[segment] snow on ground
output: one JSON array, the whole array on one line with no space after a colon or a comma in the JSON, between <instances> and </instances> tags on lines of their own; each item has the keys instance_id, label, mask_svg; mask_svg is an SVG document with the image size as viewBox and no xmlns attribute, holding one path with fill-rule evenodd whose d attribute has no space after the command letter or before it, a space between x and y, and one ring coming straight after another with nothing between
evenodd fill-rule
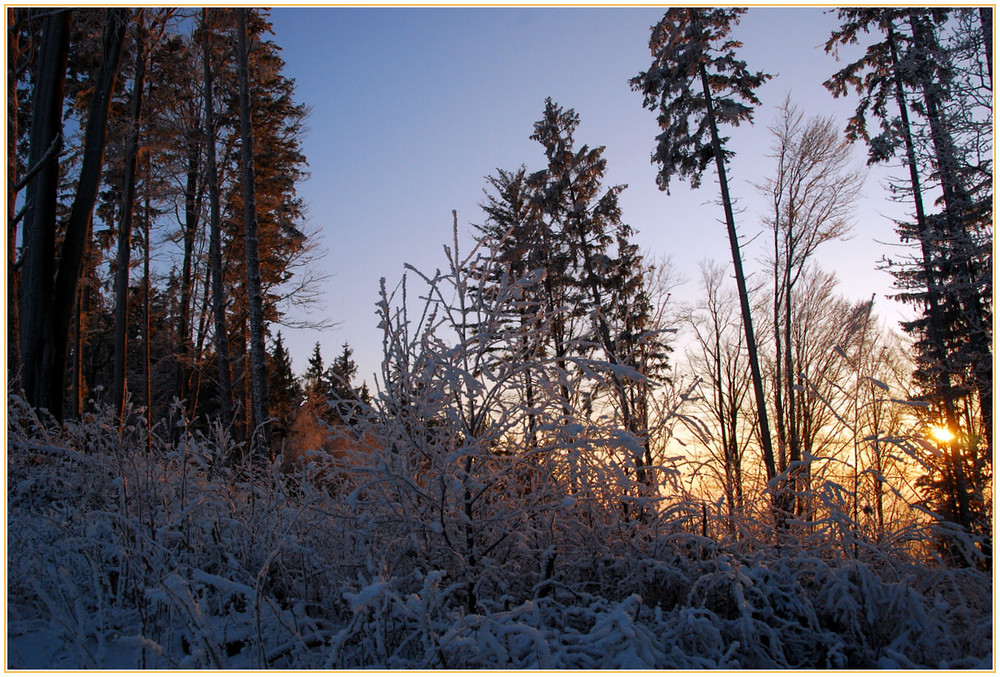
<instances>
[{"instance_id":1,"label":"snow on ground","mask_svg":"<svg viewBox=\"0 0 1000 677\"><path fill-rule=\"evenodd\" d=\"M145 454L145 430L137 425L120 432L100 417L59 430L15 403L9 413L7 475L7 668L13 670L129 669L554 670L926 669L983 670L992 669L992 575L908 554L907 542L926 533L903 534L882 544L847 536L823 523L785 540L748 527L741 539L707 538L689 528L681 502L653 518L630 521L581 501L556 500L482 514L481 522L451 514L407 512L404 499L426 493L429 500L448 492L448 487L406 482L373 460L366 466L333 463L314 475L282 473L278 464L256 473L218 467L227 442L211 430L183 429L175 442L157 440L151 457ZM465 537L494 545L467 551Z\"/></svg>"}]
</instances>

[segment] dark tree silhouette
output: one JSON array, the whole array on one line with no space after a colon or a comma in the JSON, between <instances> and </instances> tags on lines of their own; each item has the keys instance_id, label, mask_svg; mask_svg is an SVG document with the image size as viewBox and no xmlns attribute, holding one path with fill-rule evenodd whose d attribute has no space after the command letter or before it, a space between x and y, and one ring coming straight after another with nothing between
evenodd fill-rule
<instances>
[{"instance_id":1,"label":"dark tree silhouette","mask_svg":"<svg viewBox=\"0 0 1000 677\"><path fill-rule=\"evenodd\" d=\"M657 179L660 189L668 192L670 181L675 176L690 179L692 187L698 187L704 170L715 160L741 307L756 401L758 423L767 479L772 481L777 474L768 421L766 402L751 315L750 305L725 164L732 153L723 146L728 139L720 136L719 126L723 124L737 125L752 121L753 106L760 104L754 91L771 77L763 72L751 73L735 53L742 44L727 37L746 9L671 8L653 29L649 45L653 60L651 67L630 80L632 87L643 94L645 107L657 112L661 131L651 160L660 167Z\"/></svg>"}]
</instances>

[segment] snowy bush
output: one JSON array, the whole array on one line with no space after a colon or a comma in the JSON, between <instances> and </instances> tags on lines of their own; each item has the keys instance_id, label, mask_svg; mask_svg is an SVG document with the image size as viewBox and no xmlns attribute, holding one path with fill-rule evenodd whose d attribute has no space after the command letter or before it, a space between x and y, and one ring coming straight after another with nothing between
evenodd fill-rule
<instances>
[{"instance_id":1,"label":"snowy bush","mask_svg":"<svg viewBox=\"0 0 1000 677\"><path fill-rule=\"evenodd\" d=\"M331 455L318 450L291 463L225 465L242 451L219 426L191 426L176 406L169 437L132 412L123 427L105 410L61 427L14 396L8 399L7 502L8 667L16 669L872 669L980 669L992 662L992 576L975 568L950 569L922 546L934 533L914 521L872 539L852 517L844 488L827 477L808 497L813 519L788 520L781 529L766 508L734 516L668 482L678 470L665 462L657 468L662 492L638 481L635 435L622 430L613 412L581 394L601 391L613 369L594 355L515 359L528 331L545 331L544 315L527 327L500 321L501 308L515 302L525 280L509 278L486 294L486 250L460 259L455 244L446 272L416 276L423 285L415 311L404 283L379 303L386 352L378 395Z\"/></svg>"}]
</instances>

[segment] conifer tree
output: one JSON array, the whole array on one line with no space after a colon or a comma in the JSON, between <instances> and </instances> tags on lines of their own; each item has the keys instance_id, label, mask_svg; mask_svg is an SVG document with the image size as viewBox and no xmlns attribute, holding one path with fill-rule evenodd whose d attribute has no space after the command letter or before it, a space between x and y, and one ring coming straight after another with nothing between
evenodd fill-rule
<instances>
[{"instance_id":1,"label":"conifer tree","mask_svg":"<svg viewBox=\"0 0 1000 677\"><path fill-rule=\"evenodd\" d=\"M515 362L529 364L542 353L546 338L540 327L542 322L539 312L545 307L545 285L541 277L547 269L551 252L549 247L539 246L543 225L537 217L537 211L527 179L527 168L523 165L514 172L498 169L496 174L488 177L489 188L484 190L486 200L481 206L486 216L485 222L477 226L494 256L494 268L489 274L491 284L502 290L512 282L516 284L520 294L517 303L511 304L509 317L501 318L509 323L517 334L516 353L510 356ZM523 373L523 404L527 412L525 438L531 448L537 445L537 416L535 410L536 376L532 368L524 368ZM492 293L493 286L486 286L485 293Z\"/></svg>"},{"instance_id":2,"label":"conifer tree","mask_svg":"<svg viewBox=\"0 0 1000 677\"><path fill-rule=\"evenodd\" d=\"M533 138L543 146L547 167L529 175L524 172L502 173L491 181L499 193L487 202L488 226L499 248L500 269L493 277L515 281L525 277L525 297L515 310L525 359L540 356L537 316L549 317L552 356L564 371L572 354L598 356L613 365L606 382L624 429L633 435L643 452L632 459L638 483L650 488L655 481L647 469L653 465L648 434L649 377L654 368L662 368L666 345L650 328L650 303L643 284L648 271L636 246L631 242L632 228L623 222L618 199L625 186L603 187L606 165L603 147L577 146L574 136L580 115L547 99L542 119L535 123ZM525 371L525 405L533 412L534 393L531 372ZM561 384L564 410L569 412L571 394L566 384ZM528 415L530 445L535 443L534 416ZM622 367L635 369L632 377ZM545 274L534 276L535 269Z\"/></svg>"},{"instance_id":3,"label":"conifer tree","mask_svg":"<svg viewBox=\"0 0 1000 677\"><path fill-rule=\"evenodd\" d=\"M320 342L316 341L314 349L307 363L307 369L303 376L305 390L307 395L312 396L319 396L325 393L325 380L326 369L321 352Z\"/></svg>"},{"instance_id":4,"label":"conifer tree","mask_svg":"<svg viewBox=\"0 0 1000 677\"><path fill-rule=\"evenodd\" d=\"M840 10L841 26L829 39L826 50L834 52L839 45L856 43L863 32L879 35L885 38L868 46L862 58L845 66L824 84L836 97L853 90L859 94L859 104L847 130L850 139L863 139L869 146L869 162L886 161L902 150L910 179L901 190L913 200L915 224L898 223L902 241L917 241L920 252L911 263L888 260L902 291L899 297L915 304L924 311L918 320L904 324L904 329L918 337L917 381L924 384L926 398L934 404L944 425L955 434L961 432L958 403L967 391L978 394L986 458L992 457L992 191L970 188L969 162L959 157L954 125L944 112L951 96L954 68L950 52L943 49L937 35L950 15L946 9L874 8ZM985 464L972 463L975 474L969 477L962 457L979 455L971 428L963 436L969 449L964 453L955 441L948 443L939 476L947 487L935 491L948 498L939 502L958 524L969 530L986 518L973 518L976 488L984 485ZM923 199L928 188L940 186L942 212L929 214ZM866 124L872 116L880 122L881 132L873 135ZM929 134L923 136L921 122Z\"/></svg>"},{"instance_id":5,"label":"conifer tree","mask_svg":"<svg viewBox=\"0 0 1000 677\"><path fill-rule=\"evenodd\" d=\"M651 160L659 166L657 183L667 193L673 176L690 179L692 187L698 187L704 170L715 160L741 307L756 401L759 431L767 480L772 480L777 475L769 428L766 404L748 295L726 170L726 162L733 153L724 147L726 138L720 136L719 125L752 121L753 106L760 104L754 91L771 77L763 72L751 73L735 53L742 44L727 36L746 9L670 8L652 31L649 45L653 60L652 67L629 80L632 87L643 94L645 107L657 112L661 131Z\"/></svg>"},{"instance_id":6,"label":"conifer tree","mask_svg":"<svg viewBox=\"0 0 1000 677\"><path fill-rule=\"evenodd\" d=\"M333 412L339 417L339 422L350 425L356 423L358 406L364 401L361 391L353 386L353 381L358 371L357 365L353 359L353 351L346 341L342 346L341 352L332 362L324 374L324 379L328 398L333 402Z\"/></svg>"},{"instance_id":7,"label":"conifer tree","mask_svg":"<svg viewBox=\"0 0 1000 677\"><path fill-rule=\"evenodd\" d=\"M26 205L22 229L23 256L19 284L19 334L21 385L30 404L46 408L49 404L46 398L49 362L49 352L46 347L52 334L51 302L56 265L55 253L59 174L59 154L63 144L62 107L65 88L71 10L50 11L44 20L38 48L31 108L32 114L29 135L28 167L21 181L26 184Z\"/></svg>"},{"instance_id":8,"label":"conifer tree","mask_svg":"<svg viewBox=\"0 0 1000 677\"><path fill-rule=\"evenodd\" d=\"M302 389L293 371L290 356L283 343L280 330L276 335L270 356L269 375L269 391L271 395L271 417L273 421L272 433L279 440L286 438L290 432L296 416L302 403Z\"/></svg>"},{"instance_id":9,"label":"conifer tree","mask_svg":"<svg viewBox=\"0 0 1000 677\"><path fill-rule=\"evenodd\" d=\"M241 137L241 175L247 276L248 310L252 417L252 456L256 462L264 462L268 457L269 425L269 400L266 359L264 344L265 321L260 271L260 245L258 237L258 225L252 117L250 102L249 51L246 21L247 9L236 9L237 17L236 35L239 90L239 105Z\"/></svg>"}]
</instances>

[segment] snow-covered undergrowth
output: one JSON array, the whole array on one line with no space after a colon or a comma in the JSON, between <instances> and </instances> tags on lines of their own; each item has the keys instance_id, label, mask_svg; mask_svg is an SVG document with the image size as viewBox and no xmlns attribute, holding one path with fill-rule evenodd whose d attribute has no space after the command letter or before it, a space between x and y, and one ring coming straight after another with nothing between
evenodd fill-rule
<instances>
[{"instance_id":1,"label":"snow-covered undergrowth","mask_svg":"<svg viewBox=\"0 0 1000 677\"><path fill-rule=\"evenodd\" d=\"M597 498L570 500L552 494L518 498L515 483L477 486L477 502L469 501L470 474L442 473L444 459L431 455L406 480L400 460L378 444L358 451L367 458L322 459L292 475L281 472L280 463L252 473L245 467L225 468L233 444L221 434L194 433L181 422L172 441L155 435L149 452L143 423L121 430L102 414L60 429L11 397L8 408L7 667L15 669L362 668L675 668L989 668L992 632L990 574L916 559L900 547L853 547L831 538L710 540L688 529L699 515L682 503L641 519L612 518ZM507 458L499 471L510 478L528 469ZM449 458L458 469L468 468L459 452Z\"/></svg>"},{"instance_id":2,"label":"snow-covered undergrowth","mask_svg":"<svg viewBox=\"0 0 1000 677\"><path fill-rule=\"evenodd\" d=\"M930 520L904 520L874 534L852 518L850 495L832 479L816 480L805 500L809 517L774 519L772 496L757 482L747 481L745 505L736 515L696 498L682 485L680 462L642 437L670 434L670 389L656 391L658 416L640 424L622 414L621 398L649 397L641 360L604 359L589 332L556 354L540 348L558 318L521 301L538 276L497 274L489 250L460 260L456 235L446 272L417 276L424 288L409 308L405 281L392 293L383 286L379 310L384 338L382 381L372 405L357 408L357 423L339 429L336 449L255 466L221 428L186 422L180 407L151 430L133 413L122 428L107 411L60 427L12 396L8 401L7 498L8 668L85 669L424 669L989 668L992 663L992 577L980 568L956 568L935 558L928 544L943 527ZM966 561L983 564L983 553L969 546Z\"/></svg>"}]
</instances>

